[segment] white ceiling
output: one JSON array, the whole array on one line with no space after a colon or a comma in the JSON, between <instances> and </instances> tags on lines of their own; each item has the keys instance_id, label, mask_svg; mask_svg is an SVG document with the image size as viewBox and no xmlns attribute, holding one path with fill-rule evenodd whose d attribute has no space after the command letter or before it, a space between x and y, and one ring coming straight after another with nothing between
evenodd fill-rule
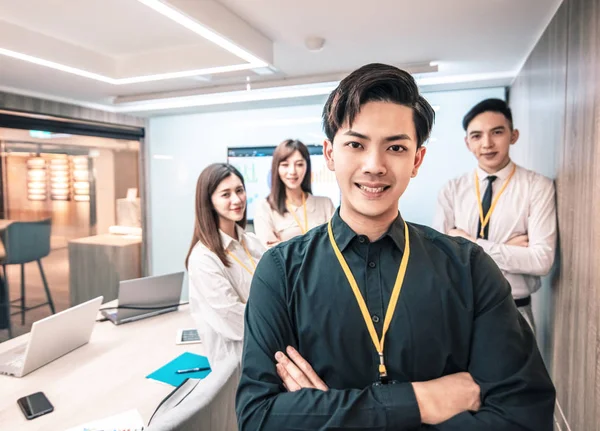
<instances>
[{"instance_id":1,"label":"white ceiling","mask_svg":"<svg viewBox=\"0 0 600 431\"><path fill-rule=\"evenodd\" d=\"M558 7L561 0L329 0L163 0L195 23L203 25L251 55L269 64L274 73L265 75L248 70L126 84L102 82L0 54L0 91L9 91L101 107L122 112L162 112L163 108L140 108L151 101L170 99L194 105L195 95L245 90L248 77L256 95L264 87L337 81L344 74L366 63L375 62L426 67L433 61L439 63L437 72L416 75L422 86L428 88L446 88L456 86L509 85ZM143 3L153 0L0 0L0 51L23 54L100 75L110 80L232 66L250 67L248 61L160 14ZM320 52L309 52L303 42L308 35L326 38L326 44Z\"/></svg>"},{"instance_id":2,"label":"white ceiling","mask_svg":"<svg viewBox=\"0 0 600 431\"><path fill-rule=\"evenodd\" d=\"M168 48L175 46L193 45L200 37L191 37L190 32L181 26L163 17L137 1L121 0L57 0L25 1L4 0L0 2L0 18L29 30L89 49L108 56L116 56Z\"/></svg>"},{"instance_id":3,"label":"white ceiling","mask_svg":"<svg viewBox=\"0 0 600 431\"><path fill-rule=\"evenodd\" d=\"M350 70L370 62L385 62L401 64L427 61L443 61L447 67L446 72L470 74L488 72L513 71L530 51L557 8L557 0L331 0L303 0L291 8L289 1L273 0L219 0L274 42L274 60L278 67L287 74L298 75ZM326 49L318 53L310 53L304 47L303 42L306 35L318 35L327 39Z\"/></svg>"}]
</instances>

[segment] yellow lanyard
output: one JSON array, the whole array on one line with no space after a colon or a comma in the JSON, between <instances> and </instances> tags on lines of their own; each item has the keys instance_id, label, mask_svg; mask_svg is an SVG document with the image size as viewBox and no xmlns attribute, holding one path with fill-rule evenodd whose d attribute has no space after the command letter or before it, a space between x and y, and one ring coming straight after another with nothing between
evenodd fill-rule
<instances>
[{"instance_id":1,"label":"yellow lanyard","mask_svg":"<svg viewBox=\"0 0 600 431\"><path fill-rule=\"evenodd\" d=\"M484 236L484 230L488 223L498 201L500 197L505 190L508 184L516 171L516 165L514 165L513 169L496 196L492 202L492 203L486 215L483 214L483 204L482 206L479 178L476 170L475 173L475 183L476 193L479 209L479 213L481 224L481 229L479 234L482 239Z\"/></svg>"},{"instance_id":2,"label":"yellow lanyard","mask_svg":"<svg viewBox=\"0 0 600 431\"><path fill-rule=\"evenodd\" d=\"M328 232L330 241L337 258L345 274L355 296L362 314L364 320L376 350L379 356L380 363L379 368L380 377L383 381L387 376L387 372L384 360L384 346L385 336L388 330L395 310L406 272L410 254L410 247L408 226L404 222L405 244L405 248L386 313L384 323L381 339L379 339L366 304L354 277L335 240L332 229L331 219L328 224Z\"/></svg>"},{"instance_id":3,"label":"yellow lanyard","mask_svg":"<svg viewBox=\"0 0 600 431\"><path fill-rule=\"evenodd\" d=\"M241 244L249 259L251 263L253 268L252 270L247 267L238 257L234 255L231 251L227 250L226 251L235 261L251 275L253 275L256 268L256 264L254 260L243 242L242 240Z\"/></svg>"},{"instance_id":4,"label":"yellow lanyard","mask_svg":"<svg viewBox=\"0 0 600 431\"><path fill-rule=\"evenodd\" d=\"M302 203L304 215L304 228L302 225L300 221L295 212L290 209L289 205L286 205L289 212L291 213L295 220L298 226L302 232L302 234L305 234L308 230L307 210L306 205L306 198L304 193L303 192L302 199Z\"/></svg>"}]
</instances>

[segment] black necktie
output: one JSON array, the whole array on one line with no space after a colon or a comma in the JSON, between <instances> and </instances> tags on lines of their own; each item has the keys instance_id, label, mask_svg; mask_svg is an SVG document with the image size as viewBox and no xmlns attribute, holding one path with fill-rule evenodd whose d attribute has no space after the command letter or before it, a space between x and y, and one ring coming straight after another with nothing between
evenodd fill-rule
<instances>
[{"instance_id":1,"label":"black necktie","mask_svg":"<svg viewBox=\"0 0 600 431\"><path fill-rule=\"evenodd\" d=\"M492 175L485 178L489 181L483 197L482 202L483 215L484 220L491 206L492 200L492 195L493 189L492 184L497 178L496 176ZM491 217L484 229L484 233L483 238L488 240L488 236L489 226L491 221ZM481 217L478 224L477 237L480 238L481 226Z\"/></svg>"}]
</instances>

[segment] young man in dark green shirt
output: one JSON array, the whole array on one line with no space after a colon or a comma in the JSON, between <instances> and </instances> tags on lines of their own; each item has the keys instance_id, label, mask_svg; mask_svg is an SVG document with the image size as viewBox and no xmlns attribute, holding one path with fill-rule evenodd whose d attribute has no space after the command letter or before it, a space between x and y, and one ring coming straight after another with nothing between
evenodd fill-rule
<instances>
[{"instance_id":1,"label":"young man in dark green shirt","mask_svg":"<svg viewBox=\"0 0 600 431\"><path fill-rule=\"evenodd\" d=\"M335 174L342 193L342 204L329 223L267 251L255 271L245 317L245 333L242 373L236 403L240 430L320 430L331 429L374 430L552 430L555 393L530 329L516 309L509 285L496 265L478 246L464 239L447 237L427 227L405 223L398 211L399 200L425 158L425 143L434 121L434 113L409 74L389 65L375 64L362 67L345 78L329 98L322 113L326 136L324 151L328 166Z\"/></svg>"}]
</instances>

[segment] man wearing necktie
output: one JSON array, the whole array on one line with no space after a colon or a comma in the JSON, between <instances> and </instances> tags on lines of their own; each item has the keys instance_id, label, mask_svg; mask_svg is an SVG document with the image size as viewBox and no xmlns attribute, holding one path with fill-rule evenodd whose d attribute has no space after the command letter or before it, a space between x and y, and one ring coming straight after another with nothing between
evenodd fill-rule
<instances>
[{"instance_id":1,"label":"man wearing necktie","mask_svg":"<svg viewBox=\"0 0 600 431\"><path fill-rule=\"evenodd\" d=\"M539 174L516 165L509 156L510 146L517 142L520 133L513 126L511 110L504 101L497 99L487 99L474 106L463 118L463 127L466 133L465 141L468 148L477 159L478 165L476 169L448 182L439 194L436 214L433 227L442 233L465 238L480 245L494 260L510 283L514 300L520 312L528 323L535 329L531 304L531 295L541 287L540 277L547 274L553 265L556 243L556 213L554 184L552 180Z\"/></svg>"}]
</instances>

